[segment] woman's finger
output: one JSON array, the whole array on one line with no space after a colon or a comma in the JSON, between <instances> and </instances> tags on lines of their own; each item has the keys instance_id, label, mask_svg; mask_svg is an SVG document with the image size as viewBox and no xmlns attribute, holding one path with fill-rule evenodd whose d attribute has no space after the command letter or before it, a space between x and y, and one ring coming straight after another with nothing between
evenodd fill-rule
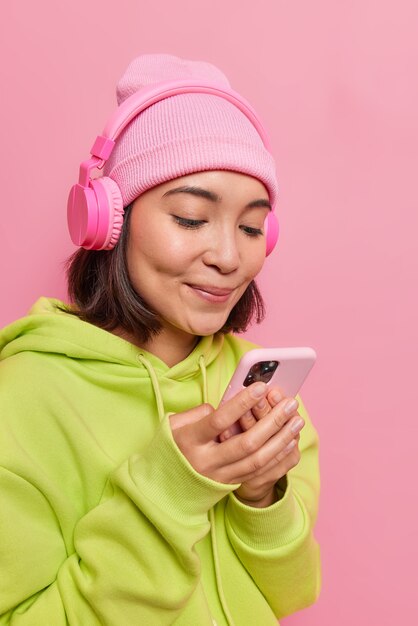
<instances>
[{"instance_id":1,"label":"woman's finger","mask_svg":"<svg viewBox=\"0 0 418 626\"><path fill-rule=\"evenodd\" d=\"M218 452L223 454L218 456L221 481L223 476L232 476L235 478L226 482L242 482L263 472L270 462L275 460L297 435L304 426L304 420L297 414L289 419L283 410L283 405L273 409L265 419L260 421L249 431L220 444ZM267 438L258 446L261 437ZM280 420L284 421L282 427L279 426ZM273 424L275 424L275 430L272 434ZM226 458L230 461L229 467Z\"/></svg>"},{"instance_id":2,"label":"woman's finger","mask_svg":"<svg viewBox=\"0 0 418 626\"><path fill-rule=\"evenodd\" d=\"M265 474L269 474L276 467L288 456L293 453L299 442L300 436L298 433L285 447L285 448L281 451L263 467L258 471L250 475L253 477L264 476ZM250 480L250 477L244 477L244 480Z\"/></svg>"},{"instance_id":3,"label":"woman's finger","mask_svg":"<svg viewBox=\"0 0 418 626\"><path fill-rule=\"evenodd\" d=\"M241 477L241 484L251 490L259 490L262 485L276 482L281 478L289 471L297 465L300 459L300 453L297 442L279 461L275 459L260 470Z\"/></svg>"},{"instance_id":4,"label":"woman's finger","mask_svg":"<svg viewBox=\"0 0 418 626\"><path fill-rule=\"evenodd\" d=\"M285 397L283 391L278 387L271 388L266 397L261 399L253 408L240 418L239 423L240 429L245 432L254 426L257 421L266 417L273 407L275 406ZM234 428L229 428L219 435L219 441L222 442L230 438L238 432L238 429Z\"/></svg>"},{"instance_id":5,"label":"woman's finger","mask_svg":"<svg viewBox=\"0 0 418 626\"><path fill-rule=\"evenodd\" d=\"M188 424L200 421L204 417L210 414L214 409L211 405L207 404L203 404L188 410L181 413L173 414L169 416L170 426L172 431L176 430Z\"/></svg>"},{"instance_id":6,"label":"woman's finger","mask_svg":"<svg viewBox=\"0 0 418 626\"><path fill-rule=\"evenodd\" d=\"M220 434L224 432L236 422L239 422L240 418L253 408L267 393L267 386L261 382L257 382L244 389L229 400L221 405L214 411L201 421L199 425L199 430L197 434L197 439L199 443L203 443L212 441L216 441Z\"/></svg>"},{"instance_id":7,"label":"woman's finger","mask_svg":"<svg viewBox=\"0 0 418 626\"><path fill-rule=\"evenodd\" d=\"M219 442L225 441L235 435L248 430L257 423L257 421L254 416L251 410L249 410L235 423L220 434L218 438Z\"/></svg>"},{"instance_id":8,"label":"woman's finger","mask_svg":"<svg viewBox=\"0 0 418 626\"><path fill-rule=\"evenodd\" d=\"M267 399L268 398L262 398L252 409L251 411L253 418L257 421L264 418L270 411L272 407Z\"/></svg>"},{"instance_id":9,"label":"woman's finger","mask_svg":"<svg viewBox=\"0 0 418 626\"><path fill-rule=\"evenodd\" d=\"M254 475L256 471L261 469L293 439L299 430L295 426L298 403L289 399L285 399L270 411L266 417L255 424L250 430L241 433L224 442L219 443L216 438L220 433L235 424L238 418L250 411L260 399L260 393L266 393L266 386L262 383L255 383L235 396L216 410L212 411L197 422L192 419L178 428L174 428L173 435L178 446L194 468L200 473L220 482L229 483L242 482L242 476ZM207 409L203 404L202 413Z\"/></svg>"},{"instance_id":10,"label":"woman's finger","mask_svg":"<svg viewBox=\"0 0 418 626\"><path fill-rule=\"evenodd\" d=\"M303 426L304 422L293 408L290 415L284 410L288 403L285 401L272 409L264 419L257 422L252 429L219 444L217 451L217 463L223 474L232 474L237 478L259 470L266 466L297 434Z\"/></svg>"},{"instance_id":11,"label":"woman's finger","mask_svg":"<svg viewBox=\"0 0 418 626\"><path fill-rule=\"evenodd\" d=\"M272 387L268 393L267 397L267 401L268 401L271 407L273 407L277 405L286 395L281 388L277 387Z\"/></svg>"},{"instance_id":12,"label":"woman's finger","mask_svg":"<svg viewBox=\"0 0 418 626\"><path fill-rule=\"evenodd\" d=\"M256 424L257 420L255 416L254 415L254 408L250 411L249 411L244 415L240 418L239 423L242 430L242 431L246 431L248 430ZM264 400L263 398L264 402L267 402Z\"/></svg>"},{"instance_id":13,"label":"woman's finger","mask_svg":"<svg viewBox=\"0 0 418 626\"><path fill-rule=\"evenodd\" d=\"M266 416L271 410L272 406L266 398L262 398L253 408L245 413L239 420L239 427L244 432L251 429L258 421ZM219 435L219 442L225 441L237 433L237 429L229 428Z\"/></svg>"}]
</instances>

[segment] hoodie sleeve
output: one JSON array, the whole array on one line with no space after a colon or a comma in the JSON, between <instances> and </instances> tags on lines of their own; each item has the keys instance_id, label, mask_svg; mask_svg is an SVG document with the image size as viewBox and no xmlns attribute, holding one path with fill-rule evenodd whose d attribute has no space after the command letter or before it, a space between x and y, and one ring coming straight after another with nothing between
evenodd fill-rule
<instances>
[{"instance_id":1,"label":"hoodie sleeve","mask_svg":"<svg viewBox=\"0 0 418 626\"><path fill-rule=\"evenodd\" d=\"M173 623L193 593L200 577L200 563L193 546L209 532L208 510L238 485L222 485L196 473L174 444L167 416L146 450L130 457L112 473L100 503L81 518L74 528L74 550L69 554L64 544L60 524L66 523L56 517L46 494L42 493L35 483L5 468L0 473L1 502L0 515L0 566L1 572L0 623L18 626L35 626L42 624L89 626L100 625L142 624L161 626ZM38 475L35 467L32 475Z\"/></svg>"},{"instance_id":2,"label":"hoodie sleeve","mask_svg":"<svg viewBox=\"0 0 418 626\"><path fill-rule=\"evenodd\" d=\"M278 619L308 606L314 602L319 595L321 580L319 547L313 534L313 527L316 522L319 490L318 437L299 395L299 414L305 419L305 426L301 433L299 446L301 453L301 460L278 485L284 486L284 492L280 500L271 506L263 509L254 508L243 504L233 494L229 495L226 508L226 529L233 548L241 561L267 600Z\"/></svg>"}]
</instances>

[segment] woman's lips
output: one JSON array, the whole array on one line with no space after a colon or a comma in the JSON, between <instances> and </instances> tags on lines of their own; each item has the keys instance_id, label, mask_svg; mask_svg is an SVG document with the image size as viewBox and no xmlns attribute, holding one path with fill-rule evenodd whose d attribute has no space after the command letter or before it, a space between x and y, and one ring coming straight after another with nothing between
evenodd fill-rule
<instances>
[{"instance_id":1,"label":"woman's lips","mask_svg":"<svg viewBox=\"0 0 418 626\"><path fill-rule=\"evenodd\" d=\"M229 298L234 289L216 288L218 287L188 284L188 287L199 297L207 301L215 303L221 303L226 302Z\"/></svg>"}]
</instances>

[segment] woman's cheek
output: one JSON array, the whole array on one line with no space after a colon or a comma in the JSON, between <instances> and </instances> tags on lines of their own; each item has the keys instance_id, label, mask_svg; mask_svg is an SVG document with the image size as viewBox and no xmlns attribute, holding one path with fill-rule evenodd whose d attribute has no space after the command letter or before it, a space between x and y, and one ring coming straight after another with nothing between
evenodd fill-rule
<instances>
[{"instance_id":1,"label":"woman's cheek","mask_svg":"<svg viewBox=\"0 0 418 626\"><path fill-rule=\"evenodd\" d=\"M265 258L265 248L263 247L261 251L256 255L252 256L254 260L249 269L249 277L250 275L249 281L253 280L259 273L263 267L264 266Z\"/></svg>"}]
</instances>

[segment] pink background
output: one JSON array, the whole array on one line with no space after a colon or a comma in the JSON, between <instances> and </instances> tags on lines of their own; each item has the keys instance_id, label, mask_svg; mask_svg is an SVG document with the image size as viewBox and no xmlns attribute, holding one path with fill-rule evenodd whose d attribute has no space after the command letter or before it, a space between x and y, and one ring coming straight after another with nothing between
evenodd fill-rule
<instances>
[{"instance_id":1,"label":"pink background","mask_svg":"<svg viewBox=\"0 0 418 626\"><path fill-rule=\"evenodd\" d=\"M73 249L66 234L65 211L67 192L78 175L78 166L115 105L114 85L130 60L139 53L163 52L214 62L229 76L232 86L251 101L270 131L281 184L280 218L282 230L279 248L268 260L260 280L270 312L262 327L252 329L248 337L267 345L312 345L319 358L302 394L321 437L322 491L317 533L323 554L323 589L318 604L282 621L285 626L320 625L331 626L417 624L416 590L418 552L416 490L418 425L415 394L418 348L417 316L418 40L418 4L413 0L380 0L308 1L178 0L174 3L95 0L12 2L2 5L0 41L2 129L2 233L0 250L1 290L0 324L5 324L22 315L39 295L65 296L62 262Z\"/></svg>"}]
</instances>

